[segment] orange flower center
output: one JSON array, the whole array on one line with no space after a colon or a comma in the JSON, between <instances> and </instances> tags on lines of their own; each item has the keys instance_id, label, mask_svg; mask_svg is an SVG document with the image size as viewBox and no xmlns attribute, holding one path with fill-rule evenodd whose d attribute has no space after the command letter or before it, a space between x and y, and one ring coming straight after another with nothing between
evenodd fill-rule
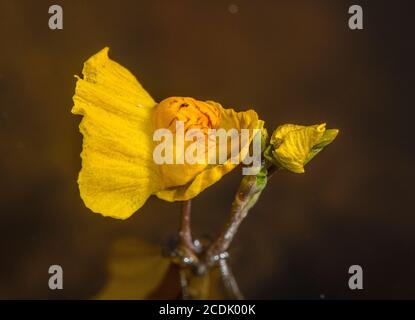
<instances>
[{"instance_id":1,"label":"orange flower center","mask_svg":"<svg viewBox=\"0 0 415 320\"><path fill-rule=\"evenodd\" d=\"M176 121L182 121L184 125L184 131L192 129L199 129L207 135L209 129L217 128L220 121L220 112L216 107L205 102L200 101L187 97L172 97L165 99L158 104L155 109L155 116L154 118L156 129L165 128L171 130L172 134L176 132Z\"/></svg>"}]
</instances>

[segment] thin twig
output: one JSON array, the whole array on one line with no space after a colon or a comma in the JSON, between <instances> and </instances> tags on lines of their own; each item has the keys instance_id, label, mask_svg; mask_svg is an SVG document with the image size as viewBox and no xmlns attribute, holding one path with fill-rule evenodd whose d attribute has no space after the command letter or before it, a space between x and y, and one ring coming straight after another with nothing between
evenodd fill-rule
<instances>
[{"instance_id":1,"label":"thin twig","mask_svg":"<svg viewBox=\"0 0 415 320\"><path fill-rule=\"evenodd\" d=\"M186 272L187 271L183 268L180 268L179 274L180 278L181 291L183 300L187 300L191 297L189 297L188 283Z\"/></svg>"},{"instance_id":2,"label":"thin twig","mask_svg":"<svg viewBox=\"0 0 415 320\"><path fill-rule=\"evenodd\" d=\"M194 244L192 239L190 223L191 202L188 200L183 203L182 216L180 235L179 255L182 259L181 270L181 274L182 294L184 299L188 294L188 287L185 270L186 266L207 267L219 264L223 281L229 296L236 299L244 299L226 260L228 256L227 251L241 223L248 213L251 207L255 204L266 184L267 179L270 178L277 169L275 166L268 167L267 176L244 176L239 187L232 205L230 217L224 228L216 240L205 250L199 260L198 255L199 251Z\"/></svg>"},{"instance_id":3,"label":"thin twig","mask_svg":"<svg viewBox=\"0 0 415 320\"><path fill-rule=\"evenodd\" d=\"M243 296L236 281L230 268L226 260L227 259L220 259L219 263L221 274L224 284L229 296L231 299L235 299L242 300Z\"/></svg>"},{"instance_id":4,"label":"thin twig","mask_svg":"<svg viewBox=\"0 0 415 320\"><path fill-rule=\"evenodd\" d=\"M219 255L224 252L229 248L230 244L234 237L238 229L240 224L245 217L245 213L243 210L243 206L244 202L243 199L244 195L238 196L232 205L231 216L225 227L222 231L219 236L216 240L211 246L208 251L207 256L213 259L217 260ZM238 197L242 197L241 201Z\"/></svg>"},{"instance_id":5,"label":"thin twig","mask_svg":"<svg viewBox=\"0 0 415 320\"><path fill-rule=\"evenodd\" d=\"M190 298L189 294L187 274L189 267L194 265L198 263L198 258L194 250L194 245L192 239L190 222L191 210L191 200L183 201L182 212L181 225L179 233L180 239L179 245L176 251L180 259L180 281L182 294L182 298L185 300Z\"/></svg>"},{"instance_id":6,"label":"thin twig","mask_svg":"<svg viewBox=\"0 0 415 320\"><path fill-rule=\"evenodd\" d=\"M180 240L179 244L177 248L177 253L181 260L181 264L186 265L193 265L198 262L198 258L195 252L195 247L192 240L191 229L190 225L191 205L191 200L183 201L182 215L180 231L179 232Z\"/></svg>"},{"instance_id":7,"label":"thin twig","mask_svg":"<svg viewBox=\"0 0 415 320\"><path fill-rule=\"evenodd\" d=\"M180 234L182 245L193 251L194 247L192 239L190 223L191 209L191 200L183 201L182 214L181 227Z\"/></svg>"},{"instance_id":8,"label":"thin twig","mask_svg":"<svg viewBox=\"0 0 415 320\"><path fill-rule=\"evenodd\" d=\"M225 253L228 249L241 223L246 216L250 208L253 206L262 190L262 188L257 186L257 181L255 176L245 176L240 185L232 205L230 217L227 223L219 236L209 248L206 255L208 262L212 263L221 258L220 255Z\"/></svg>"}]
</instances>

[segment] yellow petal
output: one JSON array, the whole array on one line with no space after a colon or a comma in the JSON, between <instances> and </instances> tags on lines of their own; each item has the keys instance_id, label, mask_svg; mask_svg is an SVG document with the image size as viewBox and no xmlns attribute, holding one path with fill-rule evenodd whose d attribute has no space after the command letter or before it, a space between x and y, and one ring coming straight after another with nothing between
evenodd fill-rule
<instances>
[{"instance_id":1,"label":"yellow petal","mask_svg":"<svg viewBox=\"0 0 415 320\"><path fill-rule=\"evenodd\" d=\"M271 142L274 146L274 150L272 152L273 156L282 167L295 173L304 173L304 166L309 155L312 149L324 135L325 129L325 124L310 126L301 126L288 124L279 127L274 133Z\"/></svg>"},{"instance_id":2,"label":"yellow petal","mask_svg":"<svg viewBox=\"0 0 415 320\"><path fill-rule=\"evenodd\" d=\"M222 164L209 166L201 172L196 175L193 180L183 186L180 186L163 190L156 193L157 197L167 201L181 201L188 200L195 197L201 192L221 179L224 175L228 173L236 167L239 163L233 163L231 159L229 159ZM209 101L209 103L214 104L221 112L221 118L219 127L228 130L233 128L239 131L243 128L248 129L262 129L264 122L258 119L256 111L250 110L243 112L237 112L232 109L224 109L220 104ZM253 138L251 133L248 143L240 148L240 154L244 154L247 150Z\"/></svg>"},{"instance_id":3,"label":"yellow petal","mask_svg":"<svg viewBox=\"0 0 415 320\"><path fill-rule=\"evenodd\" d=\"M312 159L325 147L329 144L334 141L334 140L337 136L340 130L336 129L327 129L324 133L322 137L317 141L317 143L311 150L305 161L305 165L306 164Z\"/></svg>"},{"instance_id":4,"label":"yellow petal","mask_svg":"<svg viewBox=\"0 0 415 320\"><path fill-rule=\"evenodd\" d=\"M129 109L133 109L136 107L152 108L157 104L148 93L141 85L133 74L128 70L108 57L109 48L106 47L90 58L85 62L83 70L84 80L95 85L98 90L108 93L109 98L123 102L119 104L117 112L128 112ZM97 97L99 102L99 97Z\"/></svg>"},{"instance_id":5,"label":"yellow petal","mask_svg":"<svg viewBox=\"0 0 415 320\"><path fill-rule=\"evenodd\" d=\"M150 195L160 188L161 183L158 174L158 169L155 165L152 158L153 144L152 138L153 128L151 119L155 102L141 86L130 72L115 62L109 59L106 48L89 59L85 64L83 71L84 78L77 81L72 112L83 116L80 126L80 130L83 135L82 168L79 175L78 182L81 196L86 206L95 212L116 218L124 219L128 217L141 207Z\"/></svg>"}]
</instances>

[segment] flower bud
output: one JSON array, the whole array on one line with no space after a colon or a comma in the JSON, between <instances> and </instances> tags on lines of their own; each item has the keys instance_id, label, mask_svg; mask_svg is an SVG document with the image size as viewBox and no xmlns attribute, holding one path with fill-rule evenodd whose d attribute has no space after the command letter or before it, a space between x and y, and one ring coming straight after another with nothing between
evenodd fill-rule
<instances>
[{"instance_id":1,"label":"flower bud","mask_svg":"<svg viewBox=\"0 0 415 320\"><path fill-rule=\"evenodd\" d=\"M267 148L264 153L266 159L279 167L283 168L295 173L303 173L305 164L306 164L326 146L332 142L336 137L338 133L338 129L325 129L326 124L307 126L303 126L290 124L286 124L277 128L273 133L271 137L270 144Z\"/></svg>"}]
</instances>

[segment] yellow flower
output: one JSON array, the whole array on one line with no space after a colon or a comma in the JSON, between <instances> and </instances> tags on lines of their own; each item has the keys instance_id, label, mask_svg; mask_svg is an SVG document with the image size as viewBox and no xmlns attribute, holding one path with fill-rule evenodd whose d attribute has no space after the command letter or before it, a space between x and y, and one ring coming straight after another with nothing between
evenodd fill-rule
<instances>
[{"instance_id":1,"label":"yellow flower","mask_svg":"<svg viewBox=\"0 0 415 320\"><path fill-rule=\"evenodd\" d=\"M277 128L272 135L269 147L267 149L264 154L267 159L278 166L293 172L296 173L303 173L305 165L326 146L332 142L336 137L338 133L338 129L325 129L326 124L307 126L303 126L290 124L286 124Z\"/></svg>"},{"instance_id":2,"label":"yellow flower","mask_svg":"<svg viewBox=\"0 0 415 320\"><path fill-rule=\"evenodd\" d=\"M83 79L78 78L75 92L72 113L84 116L80 125L80 131L83 135L82 168L79 174L78 182L81 196L86 206L95 212L116 218L124 219L130 216L143 205L150 195L154 194L167 201L179 201L191 199L216 182L239 164L228 159L222 164L156 164L153 158L153 150L159 144L153 141L153 135L156 129L164 128L174 130L176 121L183 121L185 132L195 127L205 133L209 129L225 129L236 128L239 133L242 128L251 129L262 129L263 121L259 120L255 111L236 112L232 109L225 109L220 104L210 101L204 102L185 97L170 97L157 104L129 71L108 57L108 48L104 48L85 62L83 70ZM251 134L246 144L240 148L240 155L244 154L253 139Z\"/></svg>"}]
</instances>

